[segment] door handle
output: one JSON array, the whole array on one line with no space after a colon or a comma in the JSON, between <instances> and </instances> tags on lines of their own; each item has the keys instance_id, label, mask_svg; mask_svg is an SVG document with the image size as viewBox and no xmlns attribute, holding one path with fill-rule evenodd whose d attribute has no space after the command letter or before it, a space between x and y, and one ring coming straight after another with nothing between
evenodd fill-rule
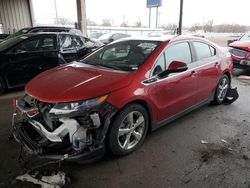
<instances>
[{"instance_id":1,"label":"door handle","mask_svg":"<svg viewBox=\"0 0 250 188\"><path fill-rule=\"evenodd\" d=\"M214 66L217 68L219 65L219 63L217 61Z\"/></svg>"},{"instance_id":2,"label":"door handle","mask_svg":"<svg viewBox=\"0 0 250 188\"><path fill-rule=\"evenodd\" d=\"M198 75L197 71L193 70L192 72L191 70L191 76L194 77Z\"/></svg>"}]
</instances>

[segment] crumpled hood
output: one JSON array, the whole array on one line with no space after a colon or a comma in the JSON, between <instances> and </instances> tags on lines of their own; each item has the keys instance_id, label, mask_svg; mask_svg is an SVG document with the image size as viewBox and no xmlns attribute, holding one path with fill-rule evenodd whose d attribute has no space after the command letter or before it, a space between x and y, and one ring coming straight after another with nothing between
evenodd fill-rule
<instances>
[{"instance_id":1,"label":"crumpled hood","mask_svg":"<svg viewBox=\"0 0 250 188\"><path fill-rule=\"evenodd\" d=\"M85 65L81 63L73 63L71 64L55 68L40 74L28 83L25 88L26 93L40 101L49 103L68 102L90 99L107 94L115 90L122 88L126 86L132 81L133 77L133 73L121 72L109 70L104 70L98 69L92 66Z\"/></svg>"},{"instance_id":2,"label":"crumpled hood","mask_svg":"<svg viewBox=\"0 0 250 188\"><path fill-rule=\"evenodd\" d=\"M232 43L231 42L230 46L236 48L241 49L246 51L250 51L250 41L236 41Z\"/></svg>"}]
</instances>

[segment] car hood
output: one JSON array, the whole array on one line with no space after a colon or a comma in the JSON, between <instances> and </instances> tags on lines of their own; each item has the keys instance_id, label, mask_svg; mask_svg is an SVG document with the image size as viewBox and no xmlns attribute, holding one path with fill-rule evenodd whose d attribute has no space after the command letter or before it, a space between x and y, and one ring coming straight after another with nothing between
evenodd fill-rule
<instances>
[{"instance_id":1,"label":"car hood","mask_svg":"<svg viewBox=\"0 0 250 188\"><path fill-rule=\"evenodd\" d=\"M250 41L236 41L232 43L231 42L230 46L236 48L241 49L246 51L250 51Z\"/></svg>"},{"instance_id":2,"label":"car hood","mask_svg":"<svg viewBox=\"0 0 250 188\"><path fill-rule=\"evenodd\" d=\"M107 94L115 90L125 87L130 84L133 78L134 73L132 71L131 73L125 72L108 70L98 69L93 66L87 65L80 63L73 63L71 64L55 68L40 74L28 83L25 88L26 93L36 99L40 101L49 103L68 102L90 99Z\"/></svg>"}]
</instances>

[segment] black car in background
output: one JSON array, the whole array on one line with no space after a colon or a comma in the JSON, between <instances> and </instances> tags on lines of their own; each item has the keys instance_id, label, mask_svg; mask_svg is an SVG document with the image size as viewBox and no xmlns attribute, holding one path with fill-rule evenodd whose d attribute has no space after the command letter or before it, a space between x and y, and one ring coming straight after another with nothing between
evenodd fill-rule
<instances>
[{"instance_id":1,"label":"black car in background","mask_svg":"<svg viewBox=\"0 0 250 188\"><path fill-rule=\"evenodd\" d=\"M101 46L101 44L84 37L67 33L31 33L11 38L0 43L0 93L2 93L5 89L17 87L25 85L29 81L38 74L44 71L62 64L76 60L80 59L97 48Z\"/></svg>"},{"instance_id":2,"label":"black car in background","mask_svg":"<svg viewBox=\"0 0 250 188\"><path fill-rule=\"evenodd\" d=\"M0 34L0 42L1 42L9 36L9 34Z\"/></svg>"},{"instance_id":3,"label":"black car in background","mask_svg":"<svg viewBox=\"0 0 250 188\"><path fill-rule=\"evenodd\" d=\"M129 37L132 36L127 34L121 33L106 34L108 33L104 34L98 38L99 41L105 44L107 44L116 40L123 38Z\"/></svg>"},{"instance_id":4,"label":"black car in background","mask_svg":"<svg viewBox=\"0 0 250 188\"><path fill-rule=\"evenodd\" d=\"M66 32L72 34L78 35L81 36L86 36L79 30L74 28L68 27L51 26L39 26L37 27L29 27L21 29L13 34L7 37L6 39L7 39L18 36L29 33L48 32Z\"/></svg>"}]
</instances>

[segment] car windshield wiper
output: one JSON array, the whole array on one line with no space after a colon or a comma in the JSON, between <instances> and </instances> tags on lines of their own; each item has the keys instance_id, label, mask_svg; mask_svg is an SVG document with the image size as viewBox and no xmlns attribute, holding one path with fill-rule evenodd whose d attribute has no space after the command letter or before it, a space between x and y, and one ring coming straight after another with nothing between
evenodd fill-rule
<instances>
[{"instance_id":1,"label":"car windshield wiper","mask_svg":"<svg viewBox=\"0 0 250 188\"><path fill-rule=\"evenodd\" d=\"M122 70L120 67L110 64L96 63L92 64L93 65L100 66L112 69L118 70Z\"/></svg>"},{"instance_id":2,"label":"car windshield wiper","mask_svg":"<svg viewBox=\"0 0 250 188\"><path fill-rule=\"evenodd\" d=\"M99 63L95 62L85 61L81 61L82 63L95 66L99 66L111 69L120 70L124 70L119 67L114 65L108 64Z\"/></svg>"}]
</instances>

